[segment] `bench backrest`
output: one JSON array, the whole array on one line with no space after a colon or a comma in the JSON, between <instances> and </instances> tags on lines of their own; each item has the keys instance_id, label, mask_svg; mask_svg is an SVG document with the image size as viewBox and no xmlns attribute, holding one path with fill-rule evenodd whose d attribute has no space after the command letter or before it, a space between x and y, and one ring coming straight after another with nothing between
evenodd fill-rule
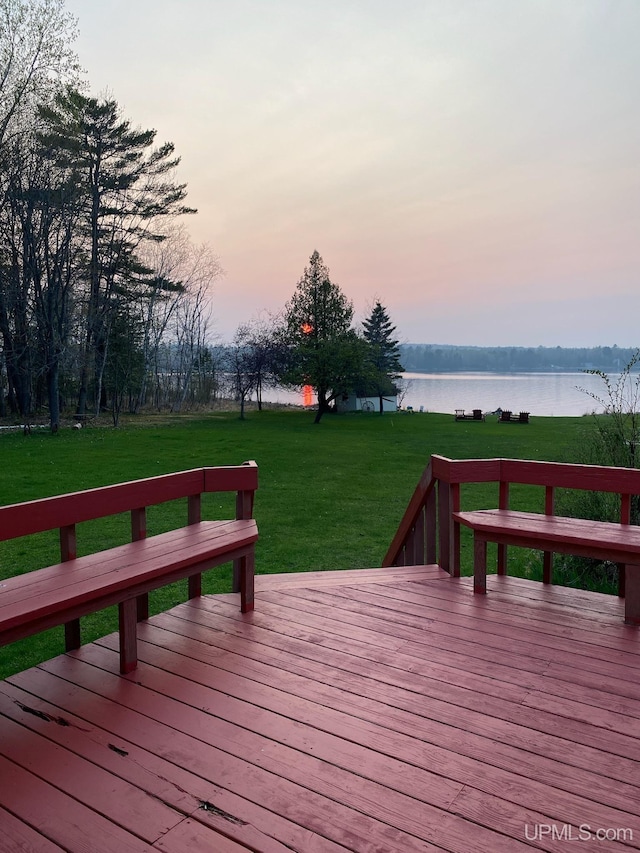
<instances>
[{"instance_id":1,"label":"bench backrest","mask_svg":"<svg viewBox=\"0 0 640 853\"><path fill-rule=\"evenodd\" d=\"M434 454L432 461L434 478L449 483L486 483L490 482L535 485L547 487L609 492L623 494L640 495L640 469L631 469L618 467L497 458L491 459L452 460Z\"/></svg>"},{"instance_id":2,"label":"bench backrest","mask_svg":"<svg viewBox=\"0 0 640 853\"><path fill-rule=\"evenodd\" d=\"M54 529L70 528L82 522L130 511L137 514L138 533L143 535L143 513L147 507L182 498L191 499L189 514L191 521L198 520L200 495L207 492L237 492L237 517L251 517L252 495L258 485L258 470L255 462L247 462L242 465L201 468L122 483L0 507L0 541L6 540Z\"/></svg>"}]
</instances>

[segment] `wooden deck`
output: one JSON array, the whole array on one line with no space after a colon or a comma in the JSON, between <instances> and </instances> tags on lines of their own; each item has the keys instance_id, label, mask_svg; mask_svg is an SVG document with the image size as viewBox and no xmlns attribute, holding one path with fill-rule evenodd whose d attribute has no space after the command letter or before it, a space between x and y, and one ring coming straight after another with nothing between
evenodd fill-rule
<instances>
[{"instance_id":1,"label":"wooden deck","mask_svg":"<svg viewBox=\"0 0 640 853\"><path fill-rule=\"evenodd\" d=\"M403 568L257 577L255 612L240 615L236 596L213 596L183 604L139 626L139 669L127 676L119 675L115 635L0 682L0 851L70 851L119 853L253 850L268 853L380 853L564 851L575 848L590 851L639 849L640 843L640 630L623 625L623 607L618 599L490 575L487 596L473 596L470 579L453 579L436 567Z\"/></svg>"}]
</instances>

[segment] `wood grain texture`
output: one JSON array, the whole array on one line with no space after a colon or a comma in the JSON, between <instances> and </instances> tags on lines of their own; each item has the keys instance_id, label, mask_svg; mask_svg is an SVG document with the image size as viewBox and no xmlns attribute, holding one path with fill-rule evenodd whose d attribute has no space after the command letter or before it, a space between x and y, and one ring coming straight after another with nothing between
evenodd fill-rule
<instances>
[{"instance_id":1,"label":"wood grain texture","mask_svg":"<svg viewBox=\"0 0 640 853\"><path fill-rule=\"evenodd\" d=\"M232 595L198 597L138 625L138 669L129 676L119 676L118 643L115 634L0 683L0 761L11 786L0 785L0 827L5 813L13 836L35 837L66 850L95 851L153 849L176 853L188 849L277 853L378 853L562 851L567 844L550 838L528 839L535 825L625 827L634 831L631 842L590 841L589 850L628 851L640 847L640 644L637 631L621 623L622 603L615 597L566 590L509 577L488 576L488 596L473 596L471 578L451 579L436 567L353 571L256 578L256 611L241 614ZM86 847L87 827L94 846Z\"/></svg>"}]
</instances>

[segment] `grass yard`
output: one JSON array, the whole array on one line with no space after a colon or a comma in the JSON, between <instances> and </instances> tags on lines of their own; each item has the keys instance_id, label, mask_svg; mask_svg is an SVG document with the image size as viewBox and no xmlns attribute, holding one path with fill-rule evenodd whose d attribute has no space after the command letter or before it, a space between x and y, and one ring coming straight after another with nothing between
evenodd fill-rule
<instances>
[{"instance_id":1,"label":"grass yard","mask_svg":"<svg viewBox=\"0 0 640 853\"><path fill-rule=\"evenodd\" d=\"M244 422L233 412L199 416L147 417L127 422L118 429L94 426L81 430L66 429L54 437L44 430L27 436L8 432L0 435L0 505L196 467L235 464L254 458L259 466L260 485L254 510L261 535L256 551L258 573L340 569L379 566L417 482L432 452L455 458L502 457L574 461L577 449L593 426L590 418L532 418L529 425L455 421L452 415L403 413L380 415L352 414L325 418L316 426L310 413L297 410L251 412ZM0 579L58 561L57 538L54 533L0 544ZM0 649L0 678L64 651L61 628ZM128 516L84 525L78 529L79 554L104 548L128 540ZM186 516L185 502L170 504L149 512L149 535L174 526ZM115 612L106 611L83 620L83 639L92 639L116 628ZM464 508L496 505L495 488L481 485L463 496ZM232 517L234 502L214 495L203 501L203 517ZM170 587L151 597L154 613L184 599L184 589ZM207 593L230 590L230 567L210 572L204 584ZM539 490L512 491L520 509L541 509ZM526 555L516 558L519 572L535 577L537 565L529 566Z\"/></svg>"}]
</instances>

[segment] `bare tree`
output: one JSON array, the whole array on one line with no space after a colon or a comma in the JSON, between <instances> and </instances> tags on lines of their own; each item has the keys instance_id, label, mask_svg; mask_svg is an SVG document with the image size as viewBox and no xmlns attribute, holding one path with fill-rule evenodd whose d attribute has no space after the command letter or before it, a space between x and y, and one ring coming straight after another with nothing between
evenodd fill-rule
<instances>
[{"instance_id":1,"label":"bare tree","mask_svg":"<svg viewBox=\"0 0 640 853\"><path fill-rule=\"evenodd\" d=\"M240 419L245 420L245 406L247 401L258 386L260 374L260 357L254 343L253 329L247 324L238 326L231 346L227 348L226 368L230 391L235 400L240 403Z\"/></svg>"},{"instance_id":2,"label":"bare tree","mask_svg":"<svg viewBox=\"0 0 640 853\"><path fill-rule=\"evenodd\" d=\"M26 126L31 127L37 104L48 100L56 86L63 82L77 82L79 73L77 57L71 46L76 39L77 31L75 18L64 12L64 0L0 0L0 153L9 140Z\"/></svg>"},{"instance_id":3,"label":"bare tree","mask_svg":"<svg viewBox=\"0 0 640 853\"><path fill-rule=\"evenodd\" d=\"M174 313L172 324L175 336L170 348L172 355L171 367L173 396L171 412L180 412L187 400L193 403L197 400L206 403L213 389L211 383L205 380L210 379L215 369L209 348L209 324L211 309L206 286L193 287L185 298L180 300Z\"/></svg>"},{"instance_id":4,"label":"bare tree","mask_svg":"<svg viewBox=\"0 0 640 853\"><path fill-rule=\"evenodd\" d=\"M38 104L50 101L62 81L78 81L79 68L76 56L71 47L76 37L75 20L64 12L63 0L0 0L0 200L0 335L2 339L10 405L15 412L26 415L31 413L36 364L32 331L35 317L34 282L42 284L49 298L54 292L48 290L43 253L36 253L33 237L43 228L47 214L42 215L40 200L34 190L34 153L33 136Z\"/></svg>"},{"instance_id":5,"label":"bare tree","mask_svg":"<svg viewBox=\"0 0 640 853\"><path fill-rule=\"evenodd\" d=\"M166 232L164 241L149 243L141 254L141 259L152 271L141 290L140 314L143 319L143 348L145 367L144 376L137 404L143 406L147 399L149 384L153 381L155 402L159 406L161 380L160 355L162 343L171 328L171 324L183 301L189 301L194 293L203 292L203 301L210 301L213 284L222 272L219 260L208 244L194 245L183 225L177 225ZM189 316L188 308L181 316ZM179 324L173 327L176 331Z\"/></svg>"},{"instance_id":6,"label":"bare tree","mask_svg":"<svg viewBox=\"0 0 640 853\"><path fill-rule=\"evenodd\" d=\"M235 346L239 335L241 340L243 352L243 360L255 376L255 386L251 391L255 391L258 410L262 411L263 397L263 389L277 386L282 366L288 353L286 344L283 340L280 333L283 323L283 316L266 313L262 313L245 324L241 325L236 333Z\"/></svg>"}]
</instances>

